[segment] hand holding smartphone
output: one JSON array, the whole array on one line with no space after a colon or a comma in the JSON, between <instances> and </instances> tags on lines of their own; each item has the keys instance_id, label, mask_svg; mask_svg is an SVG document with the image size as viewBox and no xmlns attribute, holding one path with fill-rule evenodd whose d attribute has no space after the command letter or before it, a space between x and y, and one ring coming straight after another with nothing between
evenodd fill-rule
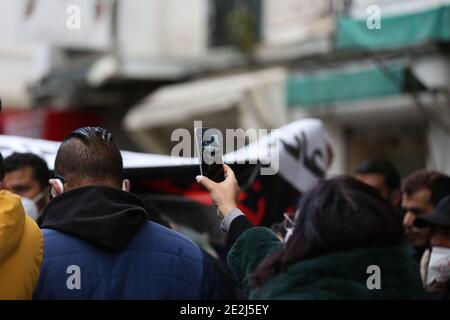
<instances>
[{"instance_id":1,"label":"hand holding smartphone","mask_svg":"<svg viewBox=\"0 0 450 320\"><path fill-rule=\"evenodd\" d=\"M218 129L201 127L203 128L195 128L195 137L197 148L200 165L200 174L216 182L222 182L225 178L223 166L223 146L221 133Z\"/></svg>"}]
</instances>

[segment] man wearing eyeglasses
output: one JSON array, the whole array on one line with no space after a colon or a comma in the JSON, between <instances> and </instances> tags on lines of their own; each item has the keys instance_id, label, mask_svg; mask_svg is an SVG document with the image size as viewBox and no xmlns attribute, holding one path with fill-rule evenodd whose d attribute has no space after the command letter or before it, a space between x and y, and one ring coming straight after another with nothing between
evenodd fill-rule
<instances>
[{"instance_id":1,"label":"man wearing eyeglasses","mask_svg":"<svg viewBox=\"0 0 450 320\"><path fill-rule=\"evenodd\" d=\"M429 246L432 231L428 228L417 228L414 224L415 218L423 217L431 214L437 205L445 196L450 195L450 177L435 171L420 170L412 173L405 179L403 187L402 208L404 216L403 221L406 237L416 249L417 259L420 260L421 256Z\"/></svg>"}]
</instances>

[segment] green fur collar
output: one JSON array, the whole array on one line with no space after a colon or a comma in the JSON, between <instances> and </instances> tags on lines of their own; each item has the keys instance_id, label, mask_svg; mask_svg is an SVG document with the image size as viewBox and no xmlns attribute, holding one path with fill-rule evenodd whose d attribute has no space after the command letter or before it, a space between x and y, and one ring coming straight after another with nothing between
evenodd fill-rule
<instances>
[{"instance_id":1,"label":"green fur collar","mask_svg":"<svg viewBox=\"0 0 450 320\"><path fill-rule=\"evenodd\" d=\"M423 293L418 266L413 257L414 253L408 245L402 247L378 248L359 249L331 254L293 264L286 272L279 274L272 279L261 289L252 291L251 299L418 299L423 297ZM374 273L367 270L370 265L377 265L380 269L380 289L368 289L367 281Z\"/></svg>"}]
</instances>

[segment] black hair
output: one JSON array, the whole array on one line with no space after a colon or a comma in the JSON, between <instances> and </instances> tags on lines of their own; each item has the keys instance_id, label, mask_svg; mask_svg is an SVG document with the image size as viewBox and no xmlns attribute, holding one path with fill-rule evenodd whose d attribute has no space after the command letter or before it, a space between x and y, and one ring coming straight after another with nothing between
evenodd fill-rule
<instances>
[{"instance_id":1,"label":"black hair","mask_svg":"<svg viewBox=\"0 0 450 320\"><path fill-rule=\"evenodd\" d=\"M102 181L109 180L114 182L119 185L121 184L123 172L123 163L121 153L110 132L105 129L98 127L84 127L76 130L65 137L57 153L55 161L55 174L64 177L65 180L75 185L84 180L91 181Z\"/></svg>"},{"instance_id":2,"label":"black hair","mask_svg":"<svg viewBox=\"0 0 450 320\"><path fill-rule=\"evenodd\" d=\"M3 158L0 152L0 181L2 181L4 177L5 173L4 167Z\"/></svg>"},{"instance_id":3,"label":"black hair","mask_svg":"<svg viewBox=\"0 0 450 320\"><path fill-rule=\"evenodd\" d=\"M9 156L4 159L4 169L5 173L12 172L27 167L31 167L33 172L33 177L39 184L41 188L48 186L48 182L50 177L50 171L47 165L46 161L37 155L32 153L19 153L15 152Z\"/></svg>"},{"instance_id":4,"label":"black hair","mask_svg":"<svg viewBox=\"0 0 450 320\"><path fill-rule=\"evenodd\" d=\"M300 201L293 232L288 241L282 249L276 252L258 267L254 275L254 286L262 286L275 274L286 271L289 266L296 262L336 252L360 248L398 246L403 240L402 222L388 201L383 198L376 190L364 183L350 177L342 176L326 180L322 180L311 190L303 195Z\"/></svg>"},{"instance_id":5,"label":"black hair","mask_svg":"<svg viewBox=\"0 0 450 320\"><path fill-rule=\"evenodd\" d=\"M423 189L429 190L431 194L430 203L435 206L445 197L450 194L450 177L439 172L430 170L420 170L412 173L405 179L403 188L403 192L408 196L410 196L419 191Z\"/></svg>"},{"instance_id":6,"label":"black hair","mask_svg":"<svg viewBox=\"0 0 450 320\"><path fill-rule=\"evenodd\" d=\"M389 161L379 159L375 159L362 164L363 165L359 166L355 172L357 174L378 174L384 177L385 184L390 191L391 192L401 188L401 178L399 173L395 166Z\"/></svg>"}]
</instances>

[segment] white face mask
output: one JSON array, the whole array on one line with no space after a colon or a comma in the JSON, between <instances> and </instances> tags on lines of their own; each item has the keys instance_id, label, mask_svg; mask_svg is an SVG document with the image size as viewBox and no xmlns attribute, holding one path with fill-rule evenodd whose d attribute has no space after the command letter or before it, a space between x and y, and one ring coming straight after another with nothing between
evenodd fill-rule
<instances>
[{"instance_id":1,"label":"white face mask","mask_svg":"<svg viewBox=\"0 0 450 320\"><path fill-rule=\"evenodd\" d=\"M431 285L434 282L445 282L450 279L450 248L438 247L433 247L432 250L428 267L427 273L427 277L426 282L427 286Z\"/></svg>"},{"instance_id":2,"label":"white face mask","mask_svg":"<svg viewBox=\"0 0 450 320\"><path fill-rule=\"evenodd\" d=\"M43 191L42 191L30 200L35 201L33 202L37 203L45 196L45 192Z\"/></svg>"},{"instance_id":3,"label":"white face mask","mask_svg":"<svg viewBox=\"0 0 450 320\"><path fill-rule=\"evenodd\" d=\"M31 199L25 197L21 197L21 201L24 208L25 213L29 216L36 221L39 217L40 215L36 202Z\"/></svg>"}]
</instances>

